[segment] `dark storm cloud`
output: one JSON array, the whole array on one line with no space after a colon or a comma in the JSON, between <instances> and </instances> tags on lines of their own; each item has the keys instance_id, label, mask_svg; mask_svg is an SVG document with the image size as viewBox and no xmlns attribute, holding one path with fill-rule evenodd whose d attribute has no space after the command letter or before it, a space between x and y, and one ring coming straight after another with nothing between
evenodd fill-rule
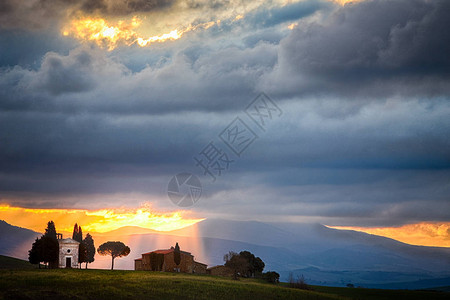
<instances>
[{"instance_id":1,"label":"dark storm cloud","mask_svg":"<svg viewBox=\"0 0 450 300\"><path fill-rule=\"evenodd\" d=\"M23 30L0 31L0 68L9 67L13 67L17 65L38 70L41 66L43 57L49 52L68 53L70 49L76 48L76 44L73 40L67 39L61 39L59 30L54 30L42 31L37 34L34 32Z\"/></svg>"},{"instance_id":2,"label":"dark storm cloud","mask_svg":"<svg viewBox=\"0 0 450 300\"><path fill-rule=\"evenodd\" d=\"M198 206L198 210L205 213L211 213L226 217L231 215L237 218L245 219L252 214L258 215L261 219L306 221L321 222L331 225L340 225L351 224L355 226L394 226L425 221L448 221L449 217L448 210L450 206L447 195L450 189L447 179L449 175L449 170L443 170L438 172L426 170L419 171L412 173L407 170L364 170L342 169L315 169L303 168L290 174L301 178L297 184L275 189L271 188L267 183L261 181L261 176L272 183L277 181L276 173L248 173L229 180L229 185L219 191L211 192L205 202ZM333 183L333 179L339 179L340 184ZM313 180L321 177L326 180Z\"/></svg>"},{"instance_id":3,"label":"dark storm cloud","mask_svg":"<svg viewBox=\"0 0 450 300\"><path fill-rule=\"evenodd\" d=\"M83 46L69 51L47 51L32 68L25 63L0 69L0 198L24 206L50 206L67 205L75 196L81 205L88 206L99 193L104 198L121 193L133 193L157 196L160 206L171 205L164 193L171 175L184 171L202 173L192 159L237 116L260 91L266 91L285 112L266 132L258 131L259 138L217 183L211 185L208 177L202 177L206 194L194 209L203 213L254 216L301 216L333 221L335 225L398 224L423 220L449 220L448 212L450 132L449 73L447 20L444 16L450 5L441 1L394 1L369 1L343 6L329 16L316 17L311 14L324 10L304 9L301 5L314 5L309 1L298 5L299 10L273 9L266 21L274 27L254 29L252 19L241 19L223 33L217 25L213 36L208 31L192 32L175 42L149 48L137 49L132 47L109 52ZM291 32L276 25L310 15ZM128 201L115 198L109 205L138 205L138 200ZM127 67L127 59L135 65L145 61L139 69ZM91 1L93 11L106 8Z\"/></svg>"},{"instance_id":4,"label":"dark storm cloud","mask_svg":"<svg viewBox=\"0 0 450 300\"><path fill-rule=\"evenodd\" d=\"M314 0L308 0L294 3L290 3L280 7L267 8L263 7L255 12L248 14L245 18L245 22L249 23L256 27L272 27L279 24L286 22L299 20L300 19L312 15L318 11L330 9L335 6L330 1Z\"/></svg>"},{"instance_id":5,"label":"dark storm cloud","mask_svg":"<svg viewBox=\"0 0 450 300\"><path fill-rule=\"evenodd\" d=\"M46 28L59 22L66 17L78 12L82 12L88 14L100 14L104 16L112 15L115 16L124 16L139 13L143 13L160 10L171 6L176 0L129 0L125 1L117 0L83 0L79 1L65 0L42 0L26 1L2 0L0 7L0 29L12 29L23 28L31 30Z\"/></svg>"},{"instance_id":6,"label":"dark storm cloud","mask_svg":"<svg viewBox=\"0 0 450 300\"><path fill-rule=\"evenodd\" d=\"M283 91L278 88L278 92L288 94L297 93L333 93L341 95L365 97L397 94L412 95L433 95L448 94L450 89L447 83L450 77L450 34L447 29L450 25L450 2L446 1L401 0L391 1L374 1L371 0L352 5L347 5L339 9L322 23L300 23L288 38L282 41L279 56L279 70L268 80L276 82Z\"/></svg>"},{"instance_id":7,"label":"dark storm cloud","mask_svg":"<svg viewBox=\"0 0 450 300\"><path fill-rule=\"evenodd\" d=\"M80 6L81 10L85 12L92 13L98 11L103 11L101 12L107 11L108 7L105 1L106 0L91 0L89 1L84 1Z\"/></svg>"},{"instance_id":8,"label":"dark storm cloud","mask_svg":"<svg viewBox=\"0 0 450 300\"><path fill-rule=\"evenodd\" d=\"M127 5L130 10L134 12L144 12L151 11L155 9L166 7L170 6L175 1L171 0L136 0L134 1L132 0L127 2Z\"/></svg>"},{"instance_id":9,"label":"dark storm cloud","mask_svg":"<svg viewBox=\"0 0 450 300\"><path fill-rule=\"evenodd\" d=\"M441 208L448 206L448 174L450 143L448 138L450 106L444 101L435 103L432 108L424 103L403 100L366 107L363 111L344 118L328 116L316 101L288 102L281 104L285 112L282 118L257 140L236 162L227 173L214 184L196 167L192 158L225 127L236 114L180 113L159 116L147 115L86 113L76 114L3 112L0 127L9 129L0 134L3 177L0 181L3 196L16 196L15 204L22 204L28 196L29 205L43 206L42 198L64 199L71 195L78 195L78 205L88 205L94 194L140 193L156 195L162 207L170 204L165 197L165 186L172 175L182 171L193 172L200 176L205 187L205 195L196 208L201 212L240 216L271 214L280 218L294 215L320 218L336 225L398 224L418 220L444 220L449 215ZM70 200L55 200L61 205L72 205ZM422 201L426 201L432 207L424 212ZM433 160L444 169L436 171Z\"/></svg>"},{"instance_id":10,"label":"dark storm cloud","mask_svg":"<svg viewBox=\"0 0 450 300\"><path fill-rule=\"evenodd\" d=\"M166 8L171 6L176 0L129 0L125 1L113 0L86 0L75 6L82 11L88 13L99 13L103 15L127 15L135 13L143 13L157 10Z\"/></svg>"},{"instance_id":11,"label":"dark storm cloud","mask_svg":"<svg viewBox=\"0 0 450 300\"><path fill-rule=\"evenodd\" d=\"M95 80L90 76L93 72L93 67L90 55L86 52L82 52L75 56L72 61L67 62L62 59L56 53L48 53L45 57L40 71L43 75L38 75L40 81L39 85L50 92L52 94L57 95L69 92L79 92L88 91L94 87L93 81Z\"/></svg>"},{"instance_id":12,"label":"dark storm cloud","mask_svg":"<svg viewBox=\"0 0 450 300\"><path fill-rule=\"evenodd\" d=\"M146 68L137 73L132 73L123 65L110 58L103 52L81 48L70 52L67 56L51 53L45 57L41 68L37 71L31 71L19 67L3 70L0 86L4 87L0 92L3 99L0 106L4 108L22 110L34 105L36 110L52 111L77 112L133 113L157 114L181 111L226 111L240 109L245 101L255 96L253 87L265 71L272 69L276 61L276 50L274 45L261 44L257 47L246 49L232 48L216 51L205 49L188 49L175 55L170 63L158 68ZM82 93L60 99L42 93L45 92L55 94L69 92L81 92L89 90L94 84L97 88L90 93ZM42 103L35 107L36 102L25 100L31 98ZM197 52L207 54L198 56ZM80 63L81 58L87 62Z\"/></svg>"}]
</instances>

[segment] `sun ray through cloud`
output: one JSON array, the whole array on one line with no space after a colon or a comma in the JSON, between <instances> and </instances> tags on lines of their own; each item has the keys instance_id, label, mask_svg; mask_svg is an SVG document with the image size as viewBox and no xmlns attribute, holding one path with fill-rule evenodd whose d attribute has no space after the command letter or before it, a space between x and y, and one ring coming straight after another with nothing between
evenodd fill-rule
<instances>
[{"instance_id":1,"label":"sun ray through cloud","mask_svg":"<svg viewBox=\"0 0 450 300\"><path fill-rule=\"evenodd\" d=\"M180 39L185 33L200 29L207 29L219 22L212 21L201 23L195 25L191 24L185 27L171 30L170 32L148 37L143 36L136 30L142 25L142 20L135 16L129 21L122 20L115 22L108 22L105 18L97 17L78 17L72 20L69 25L65 26L62 30L63 36L71 36L83 42L93 42L100 47L106 48L111 51L121 44L129 46L136 44L141 47L149 46L154 43Z\"/></svg>"}]
</instances>

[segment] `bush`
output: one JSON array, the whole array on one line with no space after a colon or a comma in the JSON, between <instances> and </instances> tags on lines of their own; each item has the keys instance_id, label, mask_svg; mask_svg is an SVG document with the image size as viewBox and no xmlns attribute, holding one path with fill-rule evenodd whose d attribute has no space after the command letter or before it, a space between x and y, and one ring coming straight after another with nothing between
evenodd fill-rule
<instances>
[{"instance_id":1,"label":"bush","mask_svg":"<svg viewBox=\"0 0 450 300\"><path fill-rule=\"evenodd\" d=\"M263 273L262 276L263 279L270 283L279 283L279 280L280 276L277 272L271 271L265 273Z\"/></svg>"},{"instance_id":2,"label":"bush","mask_svg":"<svg viewBox=\"0 0 450 300\"><path fill-rule=\"evenodd\" d=\"M299 277L298 275L296 279L295 279L292 272L289 275L289 287L294 288L305 290L312 290L312 288L308 285L306 283L303 275Z\"/></svg>"}]
</instances>

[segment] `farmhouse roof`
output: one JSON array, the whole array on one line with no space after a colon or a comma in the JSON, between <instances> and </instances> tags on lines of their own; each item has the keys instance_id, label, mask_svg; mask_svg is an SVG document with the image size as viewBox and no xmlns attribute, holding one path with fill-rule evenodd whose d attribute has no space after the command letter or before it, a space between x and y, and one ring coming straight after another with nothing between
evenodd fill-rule
<instances>
[{"instance_id":1,"label":"farmhouse roof","mask_svg":"<svg viewBox=\"0 0 450 300\"><path fill-rule=\"evenodd\" d=\"M142 254L144 255L153 253L162 254L168 254L174 251L174 248L169 248L171 249L161 249L145 253ZM189 255L193 255L190 252L182 251L179 252Z\"/></svg>"}]
</instances>

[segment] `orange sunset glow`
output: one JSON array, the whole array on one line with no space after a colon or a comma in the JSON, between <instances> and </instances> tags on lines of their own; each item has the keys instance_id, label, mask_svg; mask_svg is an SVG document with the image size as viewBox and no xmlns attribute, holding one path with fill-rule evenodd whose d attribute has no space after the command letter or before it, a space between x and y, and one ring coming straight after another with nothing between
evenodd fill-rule
<instances>
[{"instance_id":1,"label":"orange sunset glow","mask_svg":"<svg viewBox=\"0 0 450 300\"><path fill-rule=\"evenodd\" d=\"M199 29L207 29L216 24L220 26L221 22L220 17L215 21L205 22L194 25L188 22L182 23L178 28L174 28L156 35L150 36L145 36L139 32L142 26L143 20L137 16L133 16L130 20L117 20L115 21L98 16L87 16L77 12L78 16L69 21L67 25L62 28L61 32L63 36L70 36L82 42L93 42L98 46L106 49L110 51L122 44L127 46L136 45L143 47L149 46L155 43L159 43L167 41L180 39L185 33ZM364 0L328 0L341 5L360 2ZM227 15L233 22L243 19L245 17L243 14ZM286 5L299 1L288 1L283 4ZM290 24L288 28L292 29L294 25Z\"/></svg>"},{"instance_id":2,"label":"orange sunset glow","mask_svg":"<svg viewBox=\"0 0 450 300\"><path fill-rule=\"evenodd\" d=\"M111 208L96 210L74 209L48 209L30 208L14 207L7 205L0 205L0 218L13 225L27 228L41 233L49 220L53 220L57 227L58 231L71 232L75 223L80 224L86 232L97 232L101 233L117 229L126 226L134 226L161 231L168 231L182 228L196 223L204 219L189 218L187 212L182 211L178 211L167 213L160 213L156 212L149 207L144 207L135 209L123 208Z\"/></svg>"},{"instance_id":3,"label":"orange sunset glow","mask_svg":"<svg viewBox=\"0 0 450 300\"><path fill-rule=\"evenodd\" d=\"M84 17L75 19L71 21L70 25L63 28L62 33L65 36L72 36L83 42L91 41L101 47L106 48L111 51L117 47L121 43L128 46L136 44L142 47L148 46L156 42L163 42L169 40L178 40L184 33L198 29L207 29L217 23L215 22L208 22L195 25L190 24L184 28L171 30L170 32L148 37L141 36L136 30L143 22L136 15L129 22L121 20L113 24L102 18L96 18Z\"/></svg>"},{"instance_id":4,"label":"orange sunset glow","mask_svg":"<svg viewBox=\"0 0 450 300\"><path fill-rule=\"evenodd\" d=\"M331 228L347 230L352 230L364 232L370 234L378 235L394 239L408 244L424 246L450 247L450 223L430 223L423 222L415 224L409 224L398 227L379 227L375 228L363 227L352 227L328 226Z\"/></svg>"}]
</instances>

